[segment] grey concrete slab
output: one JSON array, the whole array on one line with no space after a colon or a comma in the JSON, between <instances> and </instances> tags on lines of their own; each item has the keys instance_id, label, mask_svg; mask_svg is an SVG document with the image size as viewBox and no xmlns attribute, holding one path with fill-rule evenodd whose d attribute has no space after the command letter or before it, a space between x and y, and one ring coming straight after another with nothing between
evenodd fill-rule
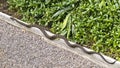
<instances>
[{"instance_id":1,"label":"grey concrete slab","mask_svg":"<svg viewBox=\"0 0 120 68\"><path fill-rule=\"evenodd\" d=\"M52 45L47 43L44 39L39 36L27 31L25 31L21 29L8 24L4 21L1 21L0 19L0 34L1 38L0 43L0 67L3 68L104 68L104 66L101 66L97 65L94 63L75 54L65 50Z\"/></svg>"},{"instance_id":2,"label":"grey concrete slab","mask_svg":"<svg viewBox=\"0 0 120 68\"><path fill-rule=\"evenodd\" d=\"M90 55L86 54L78 48L74 49L69 47L61 40L57 40L53 41L49 40L46 38L44 36L38 29L34 28L29 29L13 21L12 21L8 18L4 18L4 13L2 18L1 14L0 21L0 68L118 68L120 67L119 62L116 62L116 64L111 65L98 58L99 56Z\"/></svg>"}]
</instances>

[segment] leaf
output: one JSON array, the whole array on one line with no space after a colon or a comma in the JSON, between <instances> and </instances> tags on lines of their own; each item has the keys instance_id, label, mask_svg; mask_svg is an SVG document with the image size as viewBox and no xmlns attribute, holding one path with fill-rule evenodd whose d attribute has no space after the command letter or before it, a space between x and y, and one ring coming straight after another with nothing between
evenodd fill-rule
<instances>
[{"instance_id":1,"label":"leaf","mask_svg":"<svg viewBox=\"0 0 120 68\"><path fill-rule=\"evenodd\" d=\"M67 38L69 39L71 29L72 21L70 19L70 22L68 26ZM71 18L71 17L70 16L70 18Z\"/></svg>"},{"instance_id":2,"label":"leaf","mask_svg":"<svg viewBox=\"0 0 120 68\"><path fill-rule=\"evenodd\" d=\"M65 12L71 8L69 7L62 9L56 12L52 17L53 18L63 13L64 12Z\"/></svg>"},{"instance_id":3,"label":"leaf","mask_svg":"<svg viewBox=\"0 0 120 68\"><path fill-rule=\"evenodd\" d=\"M68 22L69 18L71 14L72 13L69 13L64 20L63 25L62 23L61 31L65 28Z\"/></svg>"},{"instance_id":4,"label":"leaf","mask_svg":"<svg viewBox=\"0 0 120 68\"><path fill-rule=\"evenodd\" d=\"M106 1L102 0L100 4L99 5L100 8L102 8L102 6L106 3L104 2Z\"/></svg>"}]
</instances>

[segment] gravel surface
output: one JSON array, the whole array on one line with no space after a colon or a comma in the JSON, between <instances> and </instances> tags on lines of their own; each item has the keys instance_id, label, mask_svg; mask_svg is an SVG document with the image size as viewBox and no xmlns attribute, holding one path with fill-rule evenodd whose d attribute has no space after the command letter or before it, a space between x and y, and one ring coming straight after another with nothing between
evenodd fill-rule
<instances>
[{"instance_id":1,"label":"gravel surface","mask_svg":"<svg viewBox=\"0 0 120 68\"><path fill-rule=\"evenodd\" d=\"M98 65L86 59L68 51L58 47L51 44L50 44L46 41L40 36L30 32L16 27L6 23L6 22L0 20L0 68L105 68L103 67Z\"/></svg>"}]
</instances>

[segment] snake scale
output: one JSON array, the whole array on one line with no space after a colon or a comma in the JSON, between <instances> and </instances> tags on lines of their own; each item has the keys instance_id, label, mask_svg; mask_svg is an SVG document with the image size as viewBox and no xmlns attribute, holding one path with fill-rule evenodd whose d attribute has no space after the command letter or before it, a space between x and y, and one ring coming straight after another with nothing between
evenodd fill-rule
<instances>
[{"instance_id":1,"label":"snake scale","mask_svg":"<svg viewBox=\"0 0 120 68\"><path fill-rule=\"evenodd\" d=\"M13 17L10 17L11 20L12 18L12 20L17 22L22 25L29 28L34 27L36 27L42 31L42 32L45 36L47 38L51 40L55 40L55 39L59 38L63 39L66 44L70 47L75 48L77 47L83 50L85 53L90 54L99 54L97 55L101 56L102 59L106 62L110 64L114 64L116 61L116 60L112 62L110 62L107 60L105 58L102 54L94 51L87 51L84 47L83 49L82 45L78 44L71 44L64 36L57 34L52 35L54 36L49 36L46 31L51 31L45 28L45 27L34 24L32 25L33 24L29 25L24 23Z\"/></svg>"}]
</instances>

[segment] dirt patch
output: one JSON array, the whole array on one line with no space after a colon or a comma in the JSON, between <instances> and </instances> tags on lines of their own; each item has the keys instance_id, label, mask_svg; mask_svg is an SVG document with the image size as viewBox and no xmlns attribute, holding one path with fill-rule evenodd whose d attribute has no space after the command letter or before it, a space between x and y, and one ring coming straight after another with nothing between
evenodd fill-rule
<instances>
[{"instance_id":1,"label":"dirt patch","mask_svg":"<svg viewBox=\"0 0 120 68\"><path fill-rule=\"evenodd\" d=\"M13 10L9 10L9 6L10 7L8 3L7 4L7 0L0 0L0 12L2 12L14 17L21 19L21 17L17 12Z\"/></svg>"}]
</instances>

